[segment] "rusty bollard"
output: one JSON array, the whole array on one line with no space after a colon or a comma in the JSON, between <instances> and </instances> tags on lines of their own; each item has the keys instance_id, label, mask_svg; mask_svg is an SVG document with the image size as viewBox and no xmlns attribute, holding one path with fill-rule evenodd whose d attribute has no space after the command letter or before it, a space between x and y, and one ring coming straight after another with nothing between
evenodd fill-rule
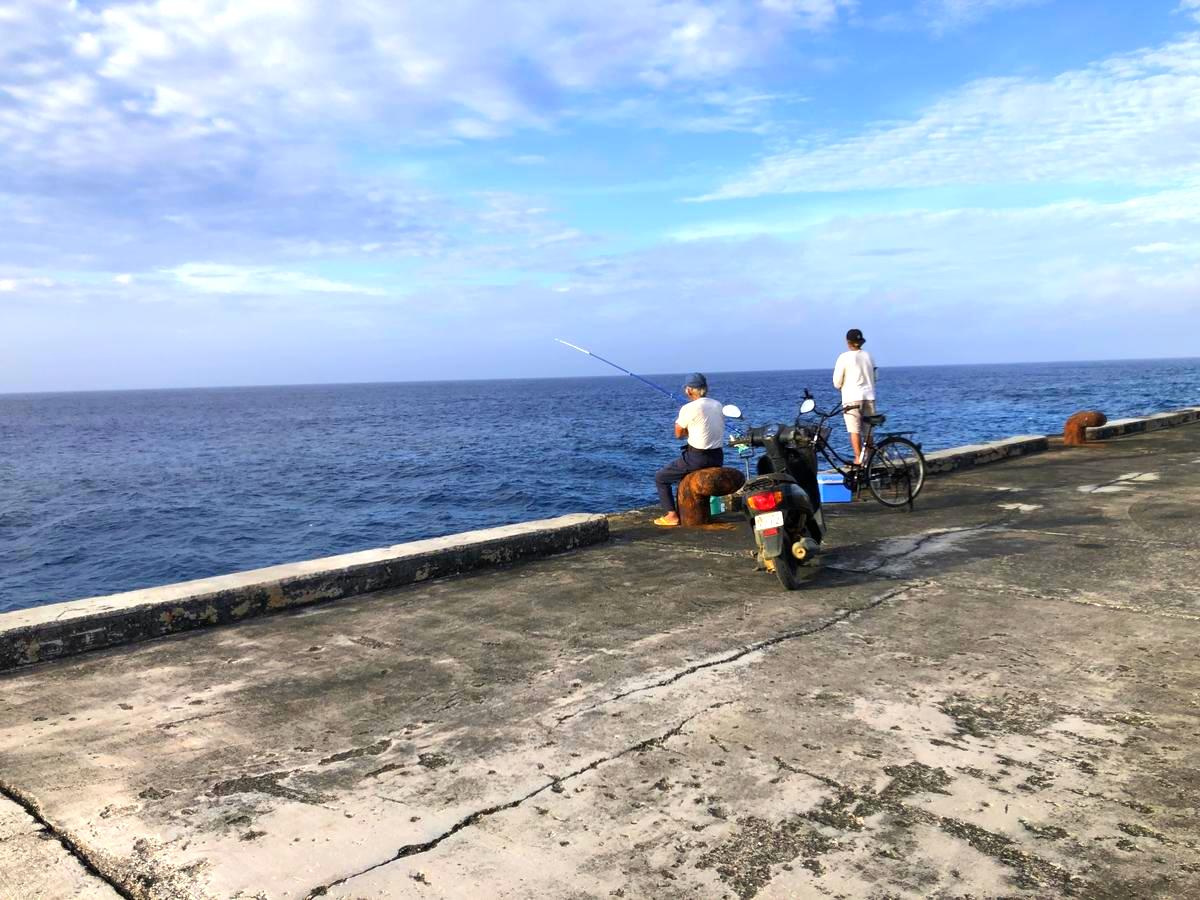
<instances>
[{"instance_id":1,"label":"rusty bollard","mask_svg":"<svg viewBox=\"0 0 1200 900\"><path fill-rule=\"evenodd\" d=\"M739 489L745 481L743 473L737 469L720 467L712 467L693 471L684 476L679 486L677 503L681 524L685 526L700 526L710 523L709 501L712 496L719 496L731 493Z\"/></svg>"},{"instance_id":2,"label":"rusty bollard","mask_svg":"<svg viewBox=\"0 0 1200 900\"><path fill-rule=\"evenodd\" d=\"M1091 410L1078 412L1068 418L1064 426L1063 441L1065 446L1078 446L1087 443L1086 429L1090 427L1098 427L1107 423L1107 417L1102 412Z\"/></svg>"}]
</instances>

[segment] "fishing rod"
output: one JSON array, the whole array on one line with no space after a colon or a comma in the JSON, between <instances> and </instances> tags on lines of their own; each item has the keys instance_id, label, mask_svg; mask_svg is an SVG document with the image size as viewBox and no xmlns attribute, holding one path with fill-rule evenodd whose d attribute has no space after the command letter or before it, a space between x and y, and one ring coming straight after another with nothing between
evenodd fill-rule
<instances>
[{"instance_id":1,"label":"fishing rod","mask_svg":"<svg viewBox=\"0 0 1200 900\"><path fill-rule=\"evenodd\" d=\"M678 395L619 365L592 352L574 344L561 339L554 339L559 343L598 360L612 367L617 369L666 395L676 401L682 403L688 402Z\"/></svg>"}]
</instances>

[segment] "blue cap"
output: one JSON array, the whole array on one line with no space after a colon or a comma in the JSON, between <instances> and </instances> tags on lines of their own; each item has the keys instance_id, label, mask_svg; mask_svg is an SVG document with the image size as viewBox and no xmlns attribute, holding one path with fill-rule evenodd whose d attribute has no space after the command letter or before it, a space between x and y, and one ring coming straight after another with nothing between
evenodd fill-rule
<instances>
[{"instance_id":1,"label":"blue cap","mask_svg":"<svg viewBox=\"0 0 1200 900\"><path fill-rule=\"evenodd\" d=\"M688 388L707 389L707 381L704 375L699 373L693 373L688 376L683 384L684 388Z\"/></svg>"}]
</instances>

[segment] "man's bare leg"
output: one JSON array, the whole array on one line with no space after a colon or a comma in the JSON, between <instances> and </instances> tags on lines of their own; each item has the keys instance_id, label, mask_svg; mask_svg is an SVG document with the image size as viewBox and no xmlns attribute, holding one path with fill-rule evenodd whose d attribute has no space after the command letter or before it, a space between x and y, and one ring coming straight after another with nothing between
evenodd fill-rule
<instances>
[{"instance_id":1,"label":"man's bare leg","mask_svg":"<svg viewBox=\"0 0 1200 900\"><path fill-rule=\"evenodd\" d=\"M854 463L861 466L862 460L862 437L860 433L852 431L849 435L852 448L854 452Z\"/></svg>"}]
</instances>

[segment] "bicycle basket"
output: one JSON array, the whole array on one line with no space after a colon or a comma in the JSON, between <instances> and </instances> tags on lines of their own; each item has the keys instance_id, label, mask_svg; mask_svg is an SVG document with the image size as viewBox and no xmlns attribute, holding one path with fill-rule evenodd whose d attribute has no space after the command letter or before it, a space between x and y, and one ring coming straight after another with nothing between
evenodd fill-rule
<instances>
[{"instance_id":1,"label":"bicycle basket","mask_svg":"<svg viewBox=\"0 0 1200 900\"><path fill-rule=\"evenodd\" d=\"M802 428L803 433L814 446L817 451L821 451L827 446L831 433L831 428L827 426L819 426L815 424L804 424Z\"/></svg>"}]
</instances>

